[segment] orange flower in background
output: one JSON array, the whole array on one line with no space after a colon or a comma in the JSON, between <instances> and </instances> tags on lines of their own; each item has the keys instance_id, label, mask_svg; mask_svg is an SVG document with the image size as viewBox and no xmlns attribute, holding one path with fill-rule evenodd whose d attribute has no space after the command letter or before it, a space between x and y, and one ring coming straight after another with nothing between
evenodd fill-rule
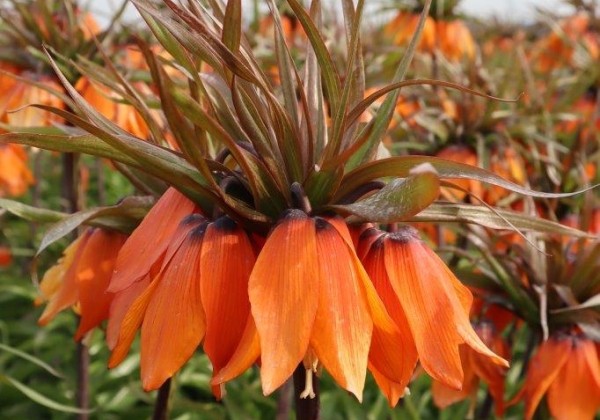
<instances>
[{"instance_id":1,"label":"orange flower in background","mask_svg":"<svg viewBox=\"0 0 600 420\"><path fill-rule=\"evenodd\" d=\"M458 162L474 166L478 166L478 162L479 160L476 152L468 146L464 145L451 145L445 147L436 154L437 157L455 162ZM482 198L482 192L483 188L480 181L469 179L449 179L449 181L455 184L478 197ZM456 189L442 187L441 190L443 197L451 201L463 201L467 193Z\"/></svg>"},{"instance_id":2,"label":"orange flower in background","mask_svg":"<svg viewBox=\"0 0 600 420\"><path fill-rule=\"evenodd\" d=\"M306 35L302 26L294 15L281 14L281 22L284 38L287 45L292 45L306 38ZM269 39L274 39L274 21L272 15L269 15L260 20L258 32Z\"/></svg>"},{"instance_id":3,"label":"orange flower in background","mask_svg":"<svg viewBox=\"0 0 600 420\"><path fill-rule=\"evenodd\" d=\"M530 420L533 416L540 402L545 395L551 415L558 420L577 420L593 419L600 408L600 367L596 345L593 341L578 335L563 335L555 334L540 345L537 352L532 358L529 364L526 378L522 389L513 399L510 404L525 400L525 418Z\"/></svg>"},{"instance_id":4,"label":"orange flower in background","mask_svg":"<svg viewBox=\"0 0 600 420\"><path fill-rule=\"evenodd\" d=\"M136 109L132 106L124 103L120 103L118 99L114 97L109 88L95 83L91 81L86 77L81 77L75 85L75 87L85 100L91 105L100 113L126 131L141 139L146 139L149 134L149 129L145 121ZM137 84L137 87L146 92L146 94L150 93L150 89L144 84Z\"/></svg>"},{"instance_id":5,"label":"orange flower in background","mask_svg":"<svg viewBox=\"0 0 600 420\"><path fill-rule=\"evenodd\" d=\"M391 38L393 43L397 45L407 45L412 38L418 25L419 15L408 12L401 12L385 26L384 33L387 37ZM435 22L429 15L426 19L421 38L417 47L420 52L431 53L435 50L436 32L436 27Z\"/></svg>"},{"instance_id":6,"label":"orange flower in background","mask_svg":"<svg viewBox=\"0 0 600 420\"><path fill-rule=\"evenodd\" d=\"M34 183L34 178L31 172L27 166L27 154L25 150L22 146L14 144L7 144L5 145L0 145L0 197L7 196L18 196L24 194L29 186Z\"/></svg>"},{"instance_id":7,"label":"orange flower in background","mask_svg":"<svg viewBox=\"0 0 600 420\"><path fill-rule=\"evenodd\" d=\"M112 299L112 294L106 291L113 271L117 254L128 236L98 228L87 230L65 250L63 256L56 265L50 268L45 274L40 285L40 296L35 303L49 301L38 322L42 326L49 322L61 311L74 305L81 318L75 339L80 340L88 332L108 317L110 303Z\"/></svg>"},{"instance_id":8,"label":"orange flower in background","mask_svg":"<svg viewBox=\"0 0 600 420\"><path fill-rule=\"evenodd\" d=\"M504 147L499 147L493 151L490 157L490 171L510 181L523 185L527 179L526 169L523 160L517 151L513 147L508 146ZM489 204L494 205L503 198L509 195L508 191L500 187L491 184L486 190L483 199Z\"/></svg>"},{"instance_id":9,"label":"orange flower in background","mask_svg":"<svg viewBox=\"0 0 600 420\"><path fill-rule=\"evenodd\" d=\"M12 259L12 254L11 249L5 246L0 246L0 267L5 267L9 266L12 262L13 258Z\"/></svg>"},{"instance_id":10,"label":"orange flower in background","mask_svg":"<svg viewBox=\"0 0 600 420\"><path fill-rule=\"evenodd\" d=\"M475 402L480 381L487 384L490 393L495 403L495 411L497 416L503 416L505 408L504 403L504 396L506 368L494 363L488 358L475 351L470 347L463 344L459 349L461 361L464 373L464 379L462 389L458 390L449 387L441 382L434 380L432 386L432 393L434 402L441 410L450 405L471 397ZM475 324L474 328L478 335L487 346L497 354L506 357L509 353L508 347L500 335L496 334L494 326L488 323Z\"/></svg>"},{"instance_id":11,"label":"orange flower in background","mask_svg":"<svg viewBox=\"0 0 600 420\"><path fill-rule=\"evenodd\" d=\"M387 284L387 289L377 289L381 293L391 294L385 301L389 302L394 298L399 302L415 344L421 365L433 378L457 390L462 387L464 376L459 349L461 345L467 346L485 359L500 366L508 366L507 362L487 348L471 326L469 319L469 312L473 299L470 291L462 285L441 259L421 241L416 230L410 227L403 227L395 233L387 233L373 229L364 233L362 239L371 244L368 250L359 248L359 253L364 264L371 270L377 260L386 267L369 273L374 279L375 284ZM393 307L387 306L387 310L394 311ZM369 236L376 236L376 240L369 239Z\"/></svg>"},{"instance_id":12,"label":"orange flower in background","mask_svg":"<svg viewBox=\"0 0 600 420\"><path fill-rule=\"evenodd\" d=\"M11 126L18 127L42 127L49 126L56 122L62 122L61 118L50 112L27 105L38 104L60 108L64 108L64 105L60 99L52 93L41 87L33 85L25 81L15 79L9 88L0 92L0 120ZM62 92L62 87L55 81L48 77L39 77L24 71L20 76L32 79L52 90Z\"/></svg>"},{"instance_id":13,"label":"orange flower in background","mask_svg":"<svg viewBox=\"0 0 600 420\"><path fill-rule=\"evenodd\" d=\"M554 30L546 37L538 41L534 49L534 54L533 59L536 61L538 69L542 72L547 72L565 64L572 64L576 45L579 44L586 50L592 60L597 60L600 56L600 39L597 34L593 33L590 28L590 17L584 13L580 13L565 19L561 22L558 30Z\"/></svg>"},{"instance_id":14,"label":"orange flower in background","mask_svg":"<svg viewBox=\"0 0 600 420\"><path fill-rule=\"evenodd\" d=\"M461 19L447 20L435 20L431 16L427 16L419 44L417 46L418 51L431 54L437 50L441 52L449 61L459 61L464 58L471 60L475 57L476 45L472 35L465 23ZM406 12L401 12L385 26L384 33L395 45L408 45L413 36L418 25L419 15L414 13Z\"/></svg>"},{"instance_id":15,"label":"orange flower in background","mask_svg":"<svg viewBox=\"0 0 600 420\"><path fill-rule=\"evenodd\" d=\"M451 61L457 62L464 58L471 60L474 59L476 51L476 45L471 32L463 21L459 19L453 20L441 20L436 22L436 36L437 46L444 56Z\"/></svg>"}]
</instances>

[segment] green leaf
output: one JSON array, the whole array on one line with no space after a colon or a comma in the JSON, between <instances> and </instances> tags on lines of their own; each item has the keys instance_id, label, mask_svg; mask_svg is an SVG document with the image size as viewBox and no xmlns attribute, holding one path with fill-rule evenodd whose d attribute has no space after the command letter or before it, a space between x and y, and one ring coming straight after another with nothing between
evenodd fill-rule
<instances>
[{"instance_id":1,"label":"green leaf","mask_svg":"<svg viewBox=\"0 0 600 420\"><path fill-rule=\"evenodd\" d=\"M597 185L578 191L570 193L548 193L531 190L509 181L487 170L477 167L436 157L412 155L414 156L405 156L393 157L372 162L363 165L345 175L340 188L335 195L336 199L342 197L363 184L379 178L390 177L407 177L411 168L422 163L430 163L442 179L471 179L498 186L523 195L540 198L562 198L574 196L597 187Z\"/></svg>"},{"instance_id":2,"label":"green leaf","mask_svg":"<svg viewBox=\"0 0 600 420\"><path fill-rule=\"evenodd\" d=\"M52 367L43 361L29 354L10 346L0 343L0 350L10 353L30 362L42 368L54 376L60 378L64 376Z\"/></svg>"},{"instance_id":3,"label":"green leaf","mask_svg":"<svg viewBox=\"0 0 600 420\"><path fill-rule=\"evenodd\" d=\"M340 82L338 72L322 37L318 29L313 21L302 5L298 0L288 0L289 7L291 7L307 35L320 67L321 72L326 92L331 106L333 110L337 110L340 93ZM317 8L320 1L312 1L317 4Z\"/></svg>"},{"instance_id":4,"label":"green leaf","mask_svg":"<svg viewBox=\"0 0 600 420\"><path fill-rule=\"evenodd\" d=\"M78 212L68 216L51 227L45 234L36 253L38 255L50 245L55 242L64 237L83 224L86 224L96 219L102 218L102 226L107 227L127 232L130 232L147 213L154 203L154 199L150 197L135 197L127 197L118 204L113 206L94 208Z\"/></svg>"},{"instance_id":5,"label":"green leaf","mask_svg":"<svg viewBox=\"0 0 600 420\"><path fill-rule=\"evenodd\" d=\"M28 221L44 223L55 223L67 217L66 213L45 209L33 207L16 201L0 198L0 207L15 215Z\"/></svg>"},{"instance_id":6,"label":"green leaf","mask_svg":"<svg viewBox=\"0 0 600 420\"><path fill-rule=\"evenodd\" d=\"M424 165L414 168L409 177L404 179L396 179L392 181L379 191L364 199L348 205L330 205L329 208L355 216L364 221L384 223L392 223L404 220L417 214L430 205L439 195L439 179L435 171L430 165Z\"/></svg>"},{"instance_id":7,"label":"green leaf","mask_svg":"<svg viewBox=\"0 0 600 420\"><path fill-rule=\"evenodd\" d=\"M9 384L21 392L27 397L33 401L41 405L49 408L55 410L67 413L72 413L76 414L93 412L95 410L84 410L59 403L43 395L26 385L9 376L0 375L0 380Z\"/></svg>"},{"instance_id":8,"label":"green leaf","mask_svg":"<svg viewBox=\"0 0 600 420\"><path fill-rule=\"evenodd\" d=\"M475 205L441 202L434 203L417 215L411 218L411 221L418 222L452 222L471 223L494 229L505 229L512 230L517 229L525 231L532 231L551 234L559 234L585 238L593 238L594 236L576 229L551 221L521 213L511 211L496 209L492 210L488 207Z\"/></svg>"},{"instance_id":9,"label":"green leaf","mask_svg":"<svg viewBox=\"0 0 600 420\"><path fill-rule=\"evenodd\" d=\"M352 159L348 163L348 168L352 169L358 166L362 163L372 158L377 150L382 138L387 130L394 113L395 106L399 96L399 90L396 90L385 99L373 121L374 128L362 147L354 154ZM402 82L405 77L416 50L417 46L422 34L432 1L433 0L425 0L423 10L420 15L416 30L405 52L393 78L392 83Z\"/></svg>"}]
</instances>

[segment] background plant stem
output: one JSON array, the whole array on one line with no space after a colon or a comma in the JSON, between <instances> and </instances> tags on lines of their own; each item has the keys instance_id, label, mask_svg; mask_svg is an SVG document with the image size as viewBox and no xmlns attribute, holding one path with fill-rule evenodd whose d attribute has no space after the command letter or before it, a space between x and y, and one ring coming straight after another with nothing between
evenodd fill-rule
<instances>
[{"instance_id":1,"label":"background plant stem","mask_svg":"<svg viewBox=\"0 0 600 420\"><path fill-rule=\"evenodd\" d=\"M168 378L158 390L157 398L155 404L152 420L168 420L168 403L171 385L171 378Z\"/></svg>"}]
</instances>

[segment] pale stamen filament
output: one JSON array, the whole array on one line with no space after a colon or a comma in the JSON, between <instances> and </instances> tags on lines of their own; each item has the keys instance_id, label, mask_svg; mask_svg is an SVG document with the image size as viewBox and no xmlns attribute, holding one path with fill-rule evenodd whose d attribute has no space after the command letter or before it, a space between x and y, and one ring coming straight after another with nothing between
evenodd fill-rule
<instances>
[{"instance_id":1,"label":"pale stamen filament","mask_svg":"<svg viewBox=\"0 0 600 420\"><path fill-rule=\"evenodd\" d=\"M300 395L301 400L302 399L310 398L312 399L316 397L315 393L313 389L313 373L312 369L306 369L305 372L306 377L305 382L305 387L303 391Z\"/></svg>"}]
</instances>

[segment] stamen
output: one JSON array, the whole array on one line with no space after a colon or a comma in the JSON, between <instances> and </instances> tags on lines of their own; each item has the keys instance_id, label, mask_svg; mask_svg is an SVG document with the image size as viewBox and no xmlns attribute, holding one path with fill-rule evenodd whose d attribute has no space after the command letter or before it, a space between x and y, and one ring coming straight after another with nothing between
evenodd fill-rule
<instances>
[{"instance_id":1,"label":"stamen","mask_svg":"<svg viewBox=\"0 0 600 420\"><path fill-rule=\"evenodd\" d=\"M219 385L220 390L221 398L224 398L227 394L227 393L224 382Z\"/></svg>"},{"instance_id":2,"label":"stamen","mask_svg":"<svg viewBox=\"0 0 600 420\"><path fill-rule=\"evenodd\" d=\"M301 400L302 399L311 398L311 399L315 398L316 395L313 389L313 373L312 369L305 369L305 373L306 377L305 382L305 387L303 391L300 395Z\"/></svg>"},{"instance_id":3,"label":"stamen","mask_svg":"<svg viewBox=\"0 0 600 420\"><path fill-rule=\"evenodd\" d=\"M405 387L404 391L401 397L403 398L411 395L411 391L410 391L409 387Z\"/></svg>"}]
</instances>

